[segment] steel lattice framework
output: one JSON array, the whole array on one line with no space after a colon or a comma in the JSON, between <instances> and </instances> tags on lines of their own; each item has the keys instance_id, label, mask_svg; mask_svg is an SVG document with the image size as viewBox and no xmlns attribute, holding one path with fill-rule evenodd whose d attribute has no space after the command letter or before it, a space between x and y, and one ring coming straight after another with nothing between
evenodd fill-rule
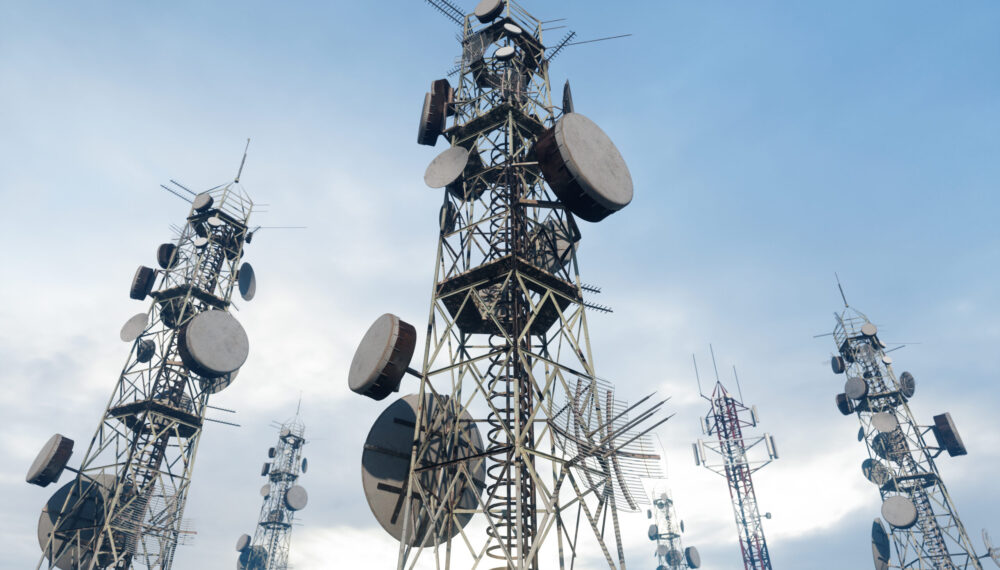
<instances>
[{"instance_id":1,"label":"steel lattice framework","mask_svg":"<svg viewBox=\"0 0 1000 570\"><path fill-rule=\"evenodd\" d=\"M210 395L226 386L235 374L215 379L202 378L185 366L178 351L180 329L200 312L212 310L229 311L254 203L236 182L208 190L214 205L199 212L193 206L175 244L168 268L159 272L144 332L136 339L74 481L54 523L54 531L42 546L43 554L36 568L113 568L120 570L135 567L170 569L177 545L189 532L181 522ZM143 340L155 343L156 355L144 363L137 355ZM80 520L96 520L97 526L80 526ZM222 221L220 225L208 224L210 216ZM99 497L95 498L93 484L99 488Z\"/></svg>"},{"instance_id":2,"label":"steel lattice framework","mask_svg":"<svg viewBox=\"0 0 1000 570\"><path fill-rule=\"evenodd\" d=\"M645 499L638 476L659 476L650 444L634 427L653 416L650 410L628 420L629 407L615 400L611 386L597 378L588 334L587 313L573 247L564 246L580 239L576 223L546 186L532 150L536 139L555 121L540 21L510 1L497 21L476 31L471 15L464 17L459 82L455 90L453 125L444 132L449 143L473 151L460 186L446 191L420 385L417 427L403 509L404 527L397 567L414 568L422 555L439 568L447 568L461 556L475 567L534 569L557 561L561 568L573 568L585 545L598 551L610 568L626 567L617 511L636 510ZM440 414L427 414L427 401L452 402L456 407L451 419L465 413L485 431L485 451L478 456L442 461L441 457L462 456L463 421L442 421ZM483 55L488 46L516 42L520 56L504 61ZM515 24L523 33L514 38L503 36L502 23ZM469 503L459 498L470 488L480 490ZM412 538L427 530L426 540L420 545ZM485 481L475 474L485 461ZM477 514L469 529L462 523Z\"/></svg>"},{"instance_id":3,"label":"steel lattice framework","mask_svg":"<svg viewBox=\"0 0 1000 570\"><path fill-rule=\"evenodd\" d=\"M886 567L910 569L978 569L982 567L934 461L945 450L943 446L930 444L928 440L939 428L918 424L909 406L907 392L893 370L892 357L886 353L886 344L877 337L877 329L864 314L849 306L836 316L836 324L833 335L838 352L833 358L834 371L846 372L849 378L863 379L868 393L854 401L842 394L837 398L843 414L855 413L861 425L859 436L865 443L870 459L865 470L870 479L877 482L883 502L892 497L901 496L909 499L916 508L917 522L910 528L890 527L897 560ZM895 419L896 429L884 431L872 424L876 414L885 414Z\"/></svg>"},{"instance_id":4,"label":"steel lattice framework","mask_svg":"<svg viewBox=\"0 0 1000 570\"><path fill-rule=\"evenodd\" d=\"M698 440L694 447L696 462L727 479L745 570L771 570L771 562L751 475L777 458L773 437L766 434L756 437L746 437L743 429L757 427L756 411L748 407L728 392L719 380L710 396L702 396L711 403L709 411L703 421L702 430L708 436L716 435L717 442ZM754 459L747 453L762 445L766 450L766 458ZM706 457L706 450L712 453L711 457Z\"/></svg>"},{"instance_id":5,"label":"steel lattice framework","mask_svg":"<svg viewBox=\"0 0 1000 570\"><path fill-rule=\"evenodd\" d=\"M657 570L685 570L689 568L698 568L700 564L700 558L695 549L685 550L681 536L684 529L683 521L678 518L672 496L669 492L662 490L654 494L652 502L654 508L647 513L653 522L649 528L648 533L649 539L655 541L656 547L655 557L658 563ZM694 550L693 556L690 550Z\"/></svg>"},{"instance_id":6,"label":"steel lattice framework","mask_svg":"<svg viewBox=\"0 0 1000 570\"><path fill-rule=\"evenodd\" d=\"M264 497L256 530L245 555L241 555L239 567L250 570L285 570L289 567L288 562L292 528L296 511L289 507L286 497L308 465L301 456L306 441L304 437L305 426L297 417L280 426L278 442L268 450L269 462L265 464L262 475L268 480L260 492Z\"/></svg>"}]
</instances>

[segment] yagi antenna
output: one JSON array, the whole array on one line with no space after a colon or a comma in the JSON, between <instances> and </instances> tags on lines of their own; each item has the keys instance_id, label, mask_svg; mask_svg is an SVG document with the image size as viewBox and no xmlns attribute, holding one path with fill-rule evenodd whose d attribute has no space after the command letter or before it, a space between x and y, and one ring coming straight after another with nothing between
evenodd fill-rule
<instances>
[{"instance_id":1,"label":"yagi antenna","mask_svg":"<svg viewBox=\"0 0 1000 570\"><path fill-rule=\"evenodd\" d=\"M429 4L449 19L460 26L464 26L464 12L454 4L448 0L424 0Z\"/></svg>"},{"instance_id":2,"label":"yagi antenna","mask_svg":"<svg viewBox=\"0 0 1000 570\"><path fill-rule=\"evenodd\" d=\"M244 167L250 142L250 138L248 138L246 144L243 156L239 167L238 172L234 180L234 183L239 183L239 182L243 168Z\"/></svg>"},{"instance_id":3,"label":"yagi antenna","mask_svg":"<svg viewBox=\"0 0 1000 570\"><path fill-rule=\"evenodd\" d=\"M552 50L546 60L550 62L556 57L563 48L567 46L572 39L576 36L576 31L569 31Z\"/></svg>"},{"instance_id":4,"label":"yagi antenna","mask_svg":"<svg viewBox=\"0 0 1000 570\"><path fill-rule=\"evenodd\" d=\"M162 184L160 184L160 187L172 194L191 204L192 200L185 196Z\"/></svg>"}]
</instances>

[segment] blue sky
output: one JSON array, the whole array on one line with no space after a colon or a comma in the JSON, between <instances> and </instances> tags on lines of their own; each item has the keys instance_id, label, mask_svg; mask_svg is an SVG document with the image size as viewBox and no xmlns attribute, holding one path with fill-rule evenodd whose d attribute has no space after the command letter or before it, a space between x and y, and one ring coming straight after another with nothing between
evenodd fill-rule
<instances>
[{"instance_id":1,"label":"blue sky","mask_svg":"<svg viewBox=\"0 0 1000 570\"><path fill-rule=\"evenodd\" d=\"M689 355L707 364L707 345L713 342L722 369L739 368L745 396L761 408L762 428L776 435L783 457L757 477L760 503L775 516L766 526L775 566L815 569L868 567L868 528L879 507L877 492L861 476L856 420L840 416L832 402L842 383L826 366L833 342L812 336L831 331L840 301L832 274L839 272L851 303L869 315L889 341L908 345L893 355L919 382L912 408L923 419L950 410L971 452L967 457L940 459L939 466L976 545L982 526L999 533L1000 492L991 486L1000 463L995 380L1000 369L998 185L1000 171L1000 6L994 2L684 2L610 3L537 1L524 6L542 19L566 18L581 40L632 32L632 38L569 47L549 70L553 86L571 78L577 110L596 120L618 145L631 170L637 194L631 206L598 224L585 224L580 256L582 278L605 288L599 300L616 313L590 318L598 369L626 394L666 393L676 414L661 430L679 515L687 520L686 543L701 547L705 569L738 568L739 558L723 480L691 465L689 446L705 407L697 399ZM421 182L425 165L440 151L415 144L417 115L424 90L454 64L456 27L419 0L390 3L2 3L0 7L0 296L0 411L7 420L0 442L8 460L0 470L1 567L27 567L38 559L34 536L38 511L50 492L23 484L23 472L38 448L55 430L85 442L90 437L127 352L116 336L122 321L143 308L125 292L136 264L151 265L155 248L187 211L183 203L157 187L171 178L200 189L232 178L246 137L254 138L242 183L255 199L268 205L257 221L266 225L306 225L309 229L262 232L247 254L259 276L258 297L238 313L251 338L251 356L238 382L212 402L238 410L239 429L212 425L202 441L188 513L199 535L179 550L176 568L206 568L233 562L232 544L256 520L259 465L274 435L267 423L292 416L300 391L310 444L309 505L292 541L298 569L310 570L369 546L376 553L393 549L361 497L357 460L368 425L383 407L348 393L344 376L355 344L373 317L390 310L417 324L427 315L440 196ZM632 568L652 561L643 515L628 515L635 536L627 550Z\"/></svg>"}]
</instances>

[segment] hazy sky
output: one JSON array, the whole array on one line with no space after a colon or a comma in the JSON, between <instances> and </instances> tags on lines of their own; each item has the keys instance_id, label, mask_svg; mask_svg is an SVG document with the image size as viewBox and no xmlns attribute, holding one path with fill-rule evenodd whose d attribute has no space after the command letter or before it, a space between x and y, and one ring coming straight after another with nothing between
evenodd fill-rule
<instances>
[{"instance_id":1,"label":"hazy sky","mask_svg":"<svg viewBox=\"0 0 1000 570\"><path fill-rule=\"evenodd\" d=\"M747 401L759 405L762 431L775 434L782 457L755 478L774 566L802 570L870 567L870 522L879 512L879 493L861 476L857 419L840 416L832 402L844 382L826 365L834 344L826 336L841 305L833 274L838 271L850 301L880 326L884 340L907 347L894 353L897 371L910 370L918 381L911 407L922 421L950 410L971 453L937 462L975 545L984 526L1000 537L998 375L1000 244L1000 4L993 2L532 2L524 6L543 20L564 18L581 40L632 32L629 38L567 48L551 66L553 85L571 78L577 110L600 124L622 150L636 185L632 205L598 224L585 224L579 257L582 279L605 289L597 300L616 312L589 318L597 369L628 400L657 389L676 416L660 429L679 515L686 520L685 544L699 546L707 570L741 566L724 480L693 465L690 447L707 404L698 400L690 354L697 353L704 378L711 342L725 372L737 365ZM368 427L385 406L349 393L345 375L356 343L375 316L390 310L422 329L429 301L441 194L421 182L425 166L440 151L414 142L422 94L454 64L457 27L420 0L393 2L0 3L0 404L3 452L0 568L32 568L39 555L35 534L38 512L53 490L25 485L23 472L53 431L88 442L127 354L117 330L146 304L128 300L127 286L137 264L153 265L155 250L187 212L187 205L157 187L172 178L201 190L233 178L246 137L253 138L242 182L254 200L267 205L257 224L309 226L307 230L261 231L246 253L258 272L258 296L236 314L250 335L251 354L236 383L211 401L236 411L241 428L209 424L202 439L186 513L198 535L178 550L175 569L234 566L234 540L254 527L260 505L258 471L276 434L269 424L292 416L301 392L311 471L301 479L311 498L293 535L292 558L298 570L392 565L396 543L374 522L361 491L359 455ZM622 515L630 568L653 567L644 513Z\"/></svg>"}]
</instances>

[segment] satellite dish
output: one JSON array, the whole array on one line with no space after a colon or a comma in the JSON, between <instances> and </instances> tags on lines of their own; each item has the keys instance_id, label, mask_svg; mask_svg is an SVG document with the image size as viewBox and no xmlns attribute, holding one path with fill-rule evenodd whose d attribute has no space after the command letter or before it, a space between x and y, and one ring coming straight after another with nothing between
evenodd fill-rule
<instances>
[{"instance_id":1,"label":"satellite dish","mask_svg":"<svg viewBox=\"0 0 1000 570\"><path fill-rule=\"evenodd\" d=\"M454 231L458 216L456 208L450 201L446 201L442 206L439 215L439 221L441 232L448 235Z\"/></svg>"},{"instance_id":2,"label":"satellite dish","mask_svg":"<svg viewBox=\"0 0 1000 570\"><path fill-rule=\"evenodd\" d=\"M61 570L72 570L89 567L93 561L96 568L103 568L110 565L110 557L106 551L99 552L94 562L94 542L98 535L96 529L102 528L104 522L105 504L110 491L115 484L115 476L100 474L92 479L74 479L57 490L42 509L37 528L37 536L40 548L52 565ZM59 552L59 556L55 561L50 557ZM69 511L62 511L68 505L72 505ZM56 528L56 521L60 521L60 527Z\"/></svg>"},{"instance_id":3,"label":"satellite dish","mask_svg":"<svg viewBox=\"0 0 1000 570\"><path fill-rule=\"evenodd\" d=\"M498 48L494 53L495 58L501 61L507 61L513 58L516 52L516 51L513 45L507 45Z\"/></svg>"},{"instance_id":4,"label":"satellite dish","mask_svg":"<svg viewBox=\"0 0 1000 570\"><path fill-rule=\"evenodd\" d=\"M196 196L193 201L192 204L193 209L198 212L202 212L208 209L213 205L214 201L212 197L207 193L203 193Z\"/></svg>"},{"instance_id":5,"label":"satellite dish","mask_svg":"<svg viewBox=\"0 0 1000 570\"><path fill-rule=\"evenodd\" d=\"M518 36L523 33L522 29L516 25L508 22L509 23L504 23L503 28L510 36Z\"/></svg>"},{"instance_id":6,"label":"satellite dish","mask_svg":"<svg viewBox=\"0 0 1000 570\"><path fill-rule=\"evenodd\" d=\"M570 83L568 79L564 85L563 89L562 102L562 110L563 114L574 113L574 105L571 90Z\"/></svg>"},{"instance_id":7,"label":"satellite dish","mask_svg":"<svg viewBox=\"0 0 1000 570\"><path fill-rule=\"evenodd\" d=\"M270 494L271 488L270 484L266 484L261 487L260 492L261 496L267 498Z\"/></svg>"},{"instance_id":8,"label":"satellite dish","mask_svg":"<svg viewBox=\"0 0 1000 570\"><path fill-rule=\"evenodd\" d=\"M872 550L875 570L888 570L891 553L889 539L887 531L880 519L875 518L872 527Z\"/></svg>"},{"instance_id":9,"label":"satellite dish","mask_svg":"<svg viewBox=\"0 0 1000 570\"><path fill-rule=\"evenodd\" d=\"M216 378L235 371L241 367L248 357L249 343L246 332L236 319L227 312L219 310L208 310L195 315L180 331L178 347L182 360L187 367L201 376L208 378Z\"/></svg>"},{"instance_id":10,"label":"satellite dish","mask_svg":"<svg viewBox=\"0 0 1000 570\"><path fill-rule=\"evenodd\" d=\"M918 517L916 508L912 500L900 495L887 498L884 502L881 509L882 517L892 526L896 528L905 529L910 528L916 524Z\"/></svg>"},{"instance_id":11,"label":"satellite dish","mask_svg":"<svg viewBox=\"0 0 1000 570\"><path fill-rule=\"evenodd\" d=\"M504 4L502 0L481 0L474 9L474 14L481 23L487 23L493 20L503 12Z\"/></svg>"},{"instance_id":12,"label":"satellite dish","mask_svg":"<svg viewBox=\"0 0 1000 570\"><path fill-rule=\"evenodd\" d=\"M450 496L455 510L462 510L436 528L432 528L425 506L419 495L411 496L408 508L404 504L419 396L415 395L404 396L387 407L373 425L367 437L362 457L362 481L367 501L377 521L391 535L398 540L402 539L404 520L400 513L409 512L409 534L406 540L410 546L431 546L454 537L472 519L472 512L479 504L478 497L485 486L486 467L483 457L461 462L464 457L479 456L484 449L479 429L466 411L459 412L458 404L447 397L438 397L426 394L423 404L427 453L443 463L450 462L455 467L442 467L446 473L431 471L421 473L421 485L426 492L439 496L445 496L445 490L455 485ZM459 470L460 465L466 467L473 477L471 482L465 475L465 469Z\"/></svg>"},{"instance_id":13,"label":"satellite dish","mask_svg":"<svg viewBox=\"0 0 1000 570\"><path fill-rule=\"evenodd\" d=\"M245 262L241 266L238 271L238 281L239 291L244 300L250 301L254 298L256 289L256 282L255 273L251 265Z\"/></svg>"},{"instance_id":14,"label":"satellite dish","mask_svg":"<svg viewBox=\"0 0 1000 570\"><path fill-rule=\"evenodd\" d=\"M136 347L136 360L141 363L146 363L150 361L155 354L155 344L152 340L144 339L139 341Z\"/></svg>"},{"instance_id":15,"label":"satellite dish","mask_svg":"<svg viewBox=\"0 0 1000 570\"><path fill-rule=\"evenodd\" d=\"M867 479L878 487L881 488L892 481L892 473L884 464L872 458L868 458L862 462L862 471L866 479Z\"/></svg>"},{"instance_id":16,"label":"satellite dish","mask_svg":"<svg viewBox=\"0 0 1000 570\"><path fill-rule=\"evenodd\" d=\"M685 549L685 557L687 564L689 568L694 569L700 568L701 564L700 554L696 548L692 546Z\"/></svg>"},{"instance_id":17,"label":"satellite dish","mask_svg":"<svg viewBox=\"0 0 1000 570\"><path fill-rule=\"evenodd\" d=\"M138 300L144 300L152 290L155 282L156 272L154 269L144 266L139 266L133 278L130 289L129 295L131 299Z\"/></svg>"},{"instance_id":18,"label":"satellite dish","mask_svg":"<svg viewBox=\"0 0 1000 570\"><path fill-rule=\"evenodd\" d=\"M648 536L650 540L657 540L659 536L659 532L657 524L651 524L648 529Z\"/></svg>"},{"instance_id":19,"label":"satellite dish","mask_svg":"<svg viewBox=\"0 0 1000 570\"><path fill-rule=\"evenodd\" d=\"M832 371L836 374L841 374L845 372L846 366L844 360L841 356L831 356L831 365Z\"/></svg>"},{"instance_id":20,"label":"satellite dish","mask_svg":"<svg viewBox=\"0 0 1000 570\"><path fill-rule=\"evenodd\" d=\"M412 358L416 341L416 331L414 327L394 315L387 313L379 317L369 328L355 352L350 368L348 379L350 390L380 401L399 388L400 382Z\"/></svg>"},{"instance_id":21,"label":"satellite dish","mask_svg":"<svg viewBox=\"0 0 1000 570\"><path fill-rule=\"evenodd\" d=\"M876 336L877 332L877 327L873 323L867 322L861 326L861 333L865 336L870 338Z\"/></svg>"},{"instance_id":22,"label":"satellite dish","mask_svg":"<svg viewBox=\"0 0 1000 570\"><path fill-rule=\"evenodd\" d=\"M26 476L26 481L30 484L45 487L58 480L72 454L74 441L60 434L54 434L39 452L29 469Z\"/></svg>"},{"instance_id":23,"label":"satellite dish","mask_svg":"<svg viewBox=\"0 0 1000 570\"><path fill-rule=\"evenodd\" d=\"M120 339L124 342L132 342L144 332L148 324L148 313L138 313L126 321L120 332Z\"/></svg>"},{"instance_id":24,"label":"satellite dish","mask_svg":"<svg viewBox=\"0 0 1000 570\"><path fill-rule=\"evenodd\" d=\"M308 464L307 459L303 457L301 464L301 471L303 474L307 472Z\"/></svg>"},{"instance_id":25,"label":"satellite dish","mask_svg":"<svg viewBox=\"0 0 1000 570\"><path fill-rule=\"evenodd\" d=\"M864 379L857 377L849 377L845 385L845 393L847 397L853 400L859 400L865 397L868 393L868 386Z\"/></svg>"},{"instance_id":26,"label":"satellite dish","mask_svg":"<svg viewBox=\"0 0 1000 570\"><path fill-rule=\"evenodd\" d=\"M945 448L951 457L958 456L967 454L967 450L949 413L933 416L934 424L933 431L940 447Z\"/></svg>"},{"instance_id":27,"label":"satellite dish","mask_svg":"<svg viewBox=\"0 0 1000 570\"><path fill-rule=\"evenodd\" d=\"M247 534L242 534L238 539L236 543L236 551L241 552L245 550L250 547L251 537Z\"/></svg>"},{"instance_id":28,"label":"satellite dish","mask_svg":"<svg viewBox=\"0 0 1000 570\"><path fill-rule=\"evenodd\" d=\"M460 146L454 146L447 149L434 158L427 168L424 177L425 184L431 188L443 188L453 183L460 178L469 162L470 150Z\"/></svg>"},{"instance_id":29,"label":"satellite dish","mask_svg":"<svg viewBox=\"0 0 1000 570\"><path fill-rule=\"evenodd\" d=\"M871 419L871 423L873 427L880 432L884 433L888 433L896 430L899 426L898 420L894 414L886 412L880 412L873 415Z\"/></svg>"},{"instance_id":30,"label":"satellite dish","mask_svg":"<svg viewBox=\"0 0 1000 570\"><path fill-rule=\"evenodd\" d=\"M620 153L608 136L586 116L575 113L561 115L554 127L547 130L539 137L535 147L540 166L546 181L560 200L577 216L591 222L597 222L628 205L633 198L633 183L626 164Z\"/></svg>"},{"instance_id":31,"label":"satellite dish","mask_svg":"<svg viewBox=\"0 0 1000 570\"><path fill-rule=\"evenodd\" d=\"M292 511L299 511L305 508L308 502L308 496L304 487L295 484L286 491L284 499L285 506Z\"/></svg>"},{"instance_id":32,"label":"satellite dish","mask_svg":"<svg viewBox=\"0 0 1000 570\"><path fill-rule=\"evenodd\" d=\"M276 448L271 446L268 450L268 454L267 454L269 458L274 458L276 455Z\"/></svg>"},{"instance_id":33,"label":"satellite dish","mask_svg":"<svg viewBox=\"0 0 1000 570\"><path fill-rule=\"evenodd\" d=\"M193 245L198 248L204 247L209 241L207 237L199 236L193 239Z\"/></svg>"},{"instance_id":34,"label":"satellite dish","mask_svg":"<svg viewBox=\"0 0 1000 570\"><path fill-rule=\"evenodd\" d=\"M177 247L171 243L164 243L159 246L157 250L157 261L160 267L164 269L170 269L176 265L177 261L175 254Z\"/></svg>"},{"instance_id":35,"label":"satellite dish","mask_svg":"<svg viewBox=\"0 0 1000 570\"><path fill-rule=\"evenodd\" d=\"M675 567L680 565L684 562L683 554L679 551L675 549L672 549L667 552L665 557L668 564Z\"/></svg>"},{"instance_id":36,"label":"satellite dish","mask_svg":"<svg viewBox=\"0 0 1000 570\"><path fill-rule=\"evenodd\" d=\"M854 411L854 405L848 397L843 393L836 395L835 400L836 404L841 413L846 416L852 414Z\"/></svg>"},{"instance_id":37,"label":"satellite dish","mask_svg":"<svg viewBox=\"0 0 1000 570\"><path fill-rule=\"evenodd\" d=\"M915 392L915 379L911 373L905 370L901 375L899 379L900 394L906 399L912 398Z\"/></svg>"}]
</instances>

